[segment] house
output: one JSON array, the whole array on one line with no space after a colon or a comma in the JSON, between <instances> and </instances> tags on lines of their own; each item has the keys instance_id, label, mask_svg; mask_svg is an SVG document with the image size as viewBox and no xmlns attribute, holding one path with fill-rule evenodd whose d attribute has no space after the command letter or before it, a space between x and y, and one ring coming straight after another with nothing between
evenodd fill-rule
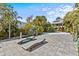
<instances>
[{"instance_id":1,"label":"house","mask_svg":"<svg viewBox=\"0 0 79 59\"><path fill-rule=\"evenodd\" d=\"M64 31L63 20L64 19L60 19L53 21L52 25L53 24L55 27L56 31L62 31L63 32Z\"/></svg>"}]
</instances>

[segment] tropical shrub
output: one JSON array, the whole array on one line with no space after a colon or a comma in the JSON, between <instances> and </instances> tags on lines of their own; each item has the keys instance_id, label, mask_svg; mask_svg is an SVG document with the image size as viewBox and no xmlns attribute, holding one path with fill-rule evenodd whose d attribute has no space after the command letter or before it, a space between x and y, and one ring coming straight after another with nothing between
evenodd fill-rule
<instances>
[{"instance_id":1,"label":"tropical shrub","mask_svg":"<svg viewBox=\"0 0 79 59\"><path fill-rule=\"evenodd\" d=\"M79 9L72 11L67 13L65 17L64 18L64 28L66 32L75 33L76 33L77 30L78 32L79 25L78 27L79 23Z\"/></svg>"}]
</instances>

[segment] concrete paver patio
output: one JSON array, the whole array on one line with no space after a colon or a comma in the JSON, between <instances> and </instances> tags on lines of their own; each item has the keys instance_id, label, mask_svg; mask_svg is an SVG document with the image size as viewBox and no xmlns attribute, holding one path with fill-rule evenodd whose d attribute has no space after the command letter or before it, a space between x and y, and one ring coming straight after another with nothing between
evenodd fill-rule
<instances>
[{"instance_id":1,"label":"concrete paver patio","mask_svg":"<svg viewBox=\"0 0 79 59\"><path fill-rule=\"evenodd\" d=\"M48 34L44 34L36 37L37 39L37 40L26 43L22 45L18 45L17 43L22 40L25 39L25 38L13 40L12 41L0 42L0 48L1 46L0 51L0 56L77 56L77 51L75 42L73 42L72 37L69 33L46 33ZM31 52L27 51L26 51L22 48L26 48L26 49L35 43L36 43L41 41L45 38L48 43L42 46Z\"/></svg>"}]
</instances>

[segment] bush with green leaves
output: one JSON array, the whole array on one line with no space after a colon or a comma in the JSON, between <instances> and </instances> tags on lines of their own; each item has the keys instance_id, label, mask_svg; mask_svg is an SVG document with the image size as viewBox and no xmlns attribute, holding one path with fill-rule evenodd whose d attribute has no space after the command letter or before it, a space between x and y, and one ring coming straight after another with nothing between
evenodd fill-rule
<instances>
[{"instance_id":1,"label":"bush with green leaves","mask_svg":"<svg viewBox=\"0 0 79 59\"><path fill-rule=\"evenodd\" d=\"M36 32L38 33L36 34L42 34L44 32L44 28L41 26L37 26Z\"/></svg>"},{"instance_id":2,"label":"bush with green leaves","mask_svg":"<svg viewBox=\"0 0 79 59\"><path fill-rule=\"evenodd\" d=\"M75 9L77 10L74 10L70 12L68 12L64 18L64 28L66 32L75 33L78 31L79 25L78 27L79 23L79 9Z\"/></svg>"}]
</instances>

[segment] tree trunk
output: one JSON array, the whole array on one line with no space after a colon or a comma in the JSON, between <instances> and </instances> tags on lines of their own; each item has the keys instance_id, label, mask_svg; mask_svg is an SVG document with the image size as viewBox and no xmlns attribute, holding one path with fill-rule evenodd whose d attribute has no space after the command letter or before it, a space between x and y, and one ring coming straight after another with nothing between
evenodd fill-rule
<instances>
[{"instance_id":1,"label":"tree trunk","mask_svg":"<svg viewBox=\"0 0 79 59\"><path fill-rule=\"evenodd\" d=\"M11 37L11 25L9 20L9 40Z\"/></svg>"}]
</instances>

